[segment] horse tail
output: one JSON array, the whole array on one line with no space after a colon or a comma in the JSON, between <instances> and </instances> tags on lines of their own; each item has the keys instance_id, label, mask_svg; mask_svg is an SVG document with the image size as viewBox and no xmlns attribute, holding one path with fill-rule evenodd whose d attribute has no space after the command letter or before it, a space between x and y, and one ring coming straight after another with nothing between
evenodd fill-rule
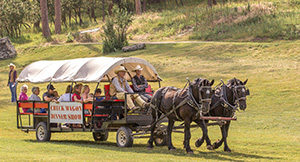
<instances>
[{"instance_id":1,"label":"horse tail","mask_svg":"<svg viewBox=\"0 0 300 162\"><path fill-rule=\"evenodd\" d=\"M160 109L163 95L163 92L166 87L162 87L164 88L161 88L156 91L151 99L150 104L150 106L152 110L152 116L154 120L157 120L161 114L160 111L157 111Z\"/></svg>"}]
</instances>

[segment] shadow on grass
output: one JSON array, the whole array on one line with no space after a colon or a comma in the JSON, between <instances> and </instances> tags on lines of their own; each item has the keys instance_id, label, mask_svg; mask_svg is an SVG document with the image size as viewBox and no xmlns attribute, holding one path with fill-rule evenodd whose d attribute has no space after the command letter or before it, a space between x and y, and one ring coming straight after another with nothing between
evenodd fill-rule
<instances>
[{"instance_id":1,"label":"shadow on grass","mask_svg":"<svg viewBox=\"0 0 300 162\"><path fill-rule=\"evenodd\" d=\"M267 156L263 156L251 154L236 152L231 152L231 153L215 151L207 152L203 152L196 150L194 150L194 154L190 155L185 153L185 149L178 148L174 151L169 151L167 150L167 146L161 147L156 146L152 150L148 150L146 144L134 144L133 147L127 148L122 148L118 147L116 143L107 141L103 142L86 141L82 140L51 140L49 143L56 145L77 146L88 148L95 148L108 150L113 151L127 152L136 153L157 154L162 154L178 156L185 157L183 156L203 158L209 160L229 161L240 162L245 160L236 160L239 159L246 159L244 158L255 160L263 159L267 160L278 160L281 158L276 158ZM24 140L28 142L38 143L37 141L33 140Z\"/></svg>"}]
</instances>

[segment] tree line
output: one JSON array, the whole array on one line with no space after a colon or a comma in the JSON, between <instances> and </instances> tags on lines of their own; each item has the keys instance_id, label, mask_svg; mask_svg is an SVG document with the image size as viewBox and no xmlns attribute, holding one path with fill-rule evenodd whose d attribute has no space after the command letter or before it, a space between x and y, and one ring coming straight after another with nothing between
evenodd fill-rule
<instances>
[{"instance_id":1,"label":"tree line","mask_svg":"<svg viewBox=\"0 0 300 162\"><path fill-rule=\"evenodd\" d=\"M55 33L58 34L61 32L61 26L65 26L67 28L73 25L83 26L84 21L97 22L100 18L104 23L106 15L112 15L113 6L115 5L122 9L126 10L131 13L140 14L147 11L147 7L156 3L161 3L164 8L167 8L167 3L174 3L178 6L184 6L186 0L0 0L0 36L2 37L6 36L15 37L21 36L22 28L28 29L33 27L35 30L40 31L42 30L44 37L49 37L51 33L48 25L55 25ZM207 0L209 6L217 3L216 0ZM228 0L223 0L224 3Z\"/></svg>"}]
</instances>

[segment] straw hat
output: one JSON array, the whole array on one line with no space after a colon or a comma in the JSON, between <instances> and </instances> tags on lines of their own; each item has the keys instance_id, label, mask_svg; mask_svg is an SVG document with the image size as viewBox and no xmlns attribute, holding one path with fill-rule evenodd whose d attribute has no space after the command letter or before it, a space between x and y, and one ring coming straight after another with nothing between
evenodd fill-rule
<instances>
[{"instance_id":1,"label":"straw hat","mask_svg":"<svg viewBox=\"0 0 300 162\"><path fill-rule=\"evenodd\" d=\"M138 70L141 71L144 69L140 67L142 66L138 65L132 70L134 72Z\"/></svg>"},{"instance_id":2,"label":"straw hat","mask_svg":"<svg viewBox=\"0 0 300 162\"><path fill-rule=\"evenodd\" d=\"M122 66L118 67L115 71L115 75L116 74L121 71L126 72L126 70L124 66Z\"/></svg>"},{"instance_id":3,"label":"straw hat","mask_svg":"<svg viewBox=\"0 0 300 162\"><path fill-rule=\"evenodd\" d=\"M11 67L9 66L13 66L15 68L17 67L12 63L11 63L7 66Z\"/></svg>"}]
</instances>

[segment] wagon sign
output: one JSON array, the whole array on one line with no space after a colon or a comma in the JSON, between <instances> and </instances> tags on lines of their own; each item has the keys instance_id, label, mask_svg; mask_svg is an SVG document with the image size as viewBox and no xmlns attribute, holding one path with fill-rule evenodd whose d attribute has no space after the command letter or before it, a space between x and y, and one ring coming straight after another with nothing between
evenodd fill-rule
<instances>
[{"instance_id":1,"label":"wagon sign","mask_svg":"<svg viewBox=\"0 0 300 162\"><path fill-rule=\"evenodd\" d=\"M50 105L50 123L70 123L83 124L83 114L82 105L81 103L71 102L65 102L67 103L62 102L58 104L53 102L51 102Z\"/></svg>"}]
</instances>

